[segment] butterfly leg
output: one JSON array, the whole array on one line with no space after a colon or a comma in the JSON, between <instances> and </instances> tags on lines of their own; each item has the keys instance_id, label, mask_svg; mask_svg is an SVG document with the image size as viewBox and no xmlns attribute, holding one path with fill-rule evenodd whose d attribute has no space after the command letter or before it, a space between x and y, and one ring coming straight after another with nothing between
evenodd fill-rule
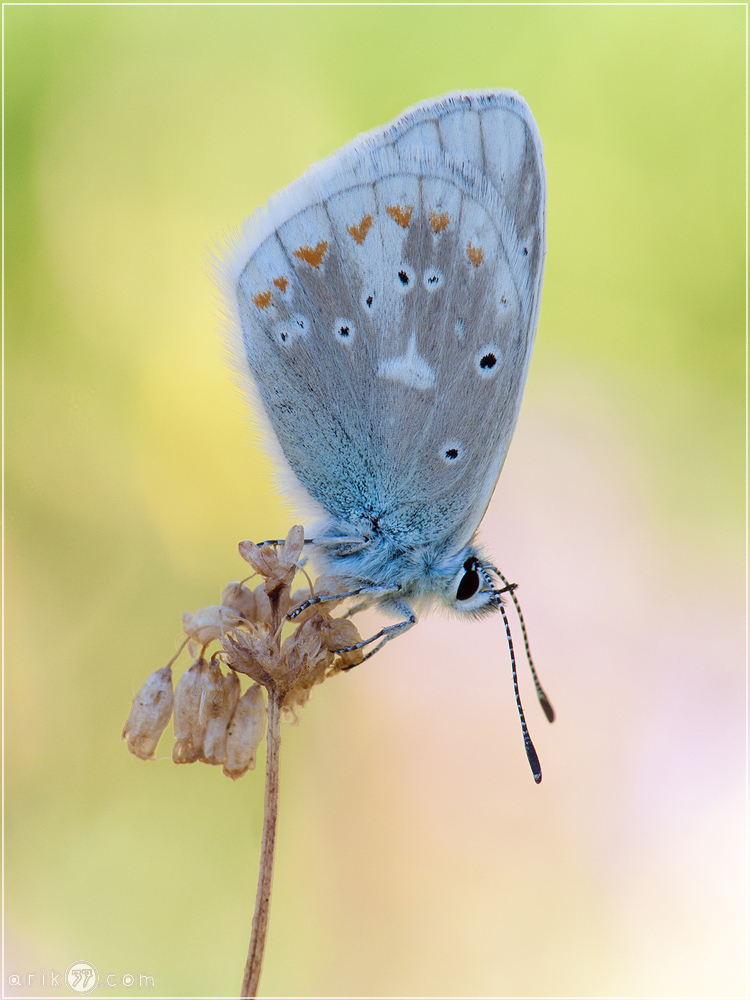
<instances>
[{"instance_id":1,"label":"butterfly leg","mask_svg":"<svg viewBox=\"0 0 750 1000\"><path fill-rule=\"evenodd\" d=\"M334 651L340 653L355 651L381 639L377 646L365 655L363 659L368 659L378 651L391 639L412 627L417 621L417 617L405 600L395 600L394 605L395 610L403 616L403 620L385 627L372 636L353 645ZM400 587L395 588L378 586L371 586L333 595L317 595L307 599L287 614L287 620L293 620L308 607L331 600L342 600L350 597L367 595L372 596L384 596L388 594L397 593ZM365 610L368 605L369 601L363 601L345 616L349 617L355 611Z\"/></svg>"},{"instance_id":2,"label":"butterfly leg","mask_svg":"<svg viewBox=\"0 0 750 1000\"><path fill-rule=\"evenodd\" d=\"M305 538L303 544L320 546L323 545L332 545L353 544L362 545L367 544L366 540L358 536L338 536L336 537ZM266 545L270 545L276 547L281 546L285 543L285 539L269 539L256 543L259 547Z\"/></svg>"},{"instance_id":3,"label":"butterfly leg","mask_svg":"<svg viewBox=\"0 0 750 1000\"><path fill-rule=\"evenodd\" d=\"M374 635L353 645L336 650L337 653L349 652L360 649L379 639L381 640L375 648L371 650L364 656L363 661L370 658L384 646L388 641L412 627L417 621L416 615L406 601L400 600L394 604L396 610L404 616L403 620L382 629ZM355 664L344 668L344 670L351 670Z\"/></svg>"},{"instance_id":4,"label":"butterfly leg","mask_svg":"<svg viewBox=\"0 0 750 1000\"><path fill-rule=\"evenodd\" d=\"M313 596L303 601L287 614L287 620L292 621L302 612L313 605L330 601L340 601L352 597L365 595L382 596L399 591L391 587L374 586L362 587L350 591L334 594ZM357 609L367 607L370 602L362 602Z\"/></svg>"}]
</instances>

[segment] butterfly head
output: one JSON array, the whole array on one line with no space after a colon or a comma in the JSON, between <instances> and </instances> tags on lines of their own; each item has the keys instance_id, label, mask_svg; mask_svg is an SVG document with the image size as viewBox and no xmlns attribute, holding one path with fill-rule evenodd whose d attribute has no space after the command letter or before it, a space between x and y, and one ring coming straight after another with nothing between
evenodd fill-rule
<instances>
[{"instance_id":1,"label":"butterfly head","mask_svg":"<svg viewBox=\"0 0 750 1000\"><path fill-rule=\"evenodd\" d=\"M496 610L501 599L499 590L493 577L493 568L482 559L471 546L463 553L460 567L452 579L449 592L445 595L449 608L458 614L476 618L485 616Z\"/></svg>"}]
</instances>

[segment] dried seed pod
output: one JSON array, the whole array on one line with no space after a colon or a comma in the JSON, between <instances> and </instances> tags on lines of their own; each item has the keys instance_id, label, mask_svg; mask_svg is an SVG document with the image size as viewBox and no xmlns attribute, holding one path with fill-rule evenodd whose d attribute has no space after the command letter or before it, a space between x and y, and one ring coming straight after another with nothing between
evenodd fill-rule
<instances>
[{"instance_id":1,"label":"dried seed pod","mask_svg":"<svg viewBox=\"0 0 750 1000\"><path fill-rule=\"evenodd\" d=\"M299 710L306 705L311 695L312 687L297 687L287 693L281 706L281 718L283 722L290 724L297 725L299 721ZM324 675L321 675L320 680L324 680Z\"/></svg>"},{"instance_id":2,"label":"dried seed pod","mask_svg":"<svg viewBox=\"0 0 750 1000\"><path fill-rule=\"evenodd\" d=\"M240 683L235 673L231 672L226 676L222 678L221 683L223 688L221 701L222 707L220 712L209 719L207 723L204 739L202 760L206 763L214 765L222 764L226 761L228 732L230 721L240 698Z\"/></svg>"},{"instance_id":3,"label":"dried seed pod","mask_svg":"<svg viewBox=\"0 0 750 1000\"><path fill-rule=\"evenodd\" d=\"M290 689L300 683L305 686L312 682L312 677L323 671L332 660L333 656L323 642L321 631L324 619L319 611L296 629L294 633L285 640L281 649L281 659L284 681L283 687Z\"/></svg>"},{"instance_id":4,"label":"dried seed pod","mask_svg":"<svg viewBox=\"0 0 750 1000\"><path fill-rule=\"evenodd\" d=\"M275 547L267 544L260 546L249 540L239 542L238 549L241 556L252 568L258 574L267 578L275 571L278 565L278 557Z\"/></svg>"},{"instance_id":5,"label":"dried seed pod","mask_svg":"<svg viewBox=\"0 0 750 1000\"><path fill-rule=\"evenodd\" d=\"M361 641L361 636L357 628L348 618L328 618L321 628L321 638L326 647L333 652L355 645ZM353 666L363 661L366 652L362 649L352 650L353 651L339 653L340 662L343 667Z\"/></svg>"},{"instance_id":6,"label":"dried seed pod","mask_svg":"<svg viewBox=\"0 0 750 1000\"><path fill-rule=\"evenodd\" d=\"M122 733L122 738L126 740L129 752L142 759L153 759L155 750L161 736L169 721L173 707L173 693L171 664L153 673L149 676L133 699L131 711Z\"/></svg>"},{"instance_id":7,"label":"dried seed pod","mask_svg":"<svg viewBox=\"0 0 750 1000\"><path fill-rule=\"evenodd\" d=\"M257 749L265 733L267 713L266 705L261 687L254 683L238 701L229 724L226 743L226 759L223 769L223 773L234 780L238 779L248 770L255 768Z\"/></svg>"},{"instance_id":8,"label":"dried seed pod","mask_svg":"<svg viewBox=\"0 0 750 1000\"><path fill-rule=\"evenodd\" d=\"M265 588L272 605L276 604L279 614L284 615L290 606L291 585L298 568L298 563L304 543L304 529L298 525L291 528L278 556L276 569L267 577Z\"/></svg>"},{"instance_id":9,"label":"dried seed pod","mask_svg":"<svg viewBox=\"0 0 750 1000\"><path fill-rule=\"evenodd\" d=\"M209 721L220 716L225 709L226 695L224 684L224 677L219 662L213 657L202 672L202 686L199 713L199 720L203 725L207 725Z\"/></svg>"},{"instance_id":10,"label":"dried seed pod","mask_svg":"<svg viewBox=\"0 0 750 1000\"><path fill-rule=\"evenodd\" d=\"M174 697L174 726L175 742L172 753L172 758L175 763L191 763L199 759L202 753L206 724L200 720L200 709L203 690L203 677L208 664L202 658L195 661L183 675L177 685Z\"/></svg>"},{"instance_id":11,"label":"dried seed pod","mask_svg":"<svg viewBox=\"0 0 750 1000\"><path fill-rule=\"evenodd\" d=\"M251 622L255 621L256 608L255 592L237 580L226 585L221 595L221 605L232 609L245 620Z\"/></svg>"},{"instance_id":12,"label":"dried seed pod","mask_svg":"<svg viewBox=\"0 0 750 1000\"><path fill-rule=\"evenodd\" d=\"M298 525L291 529L280 550L278 546L264 545L260 547L249 541L240 542L239 549L241 556L252 566L254 570L265 578L264 589L269 598L272 611L278 622L289 610L291 585L298 568L298 562L304 543L304 529Z\"/></svg>"},{"instance_id":13,"label":"dried seed pod","mask_svg":"<svg viewBox=\"0 0 750 1000\"><path fill-rule=\"evenodd\" d=\"M238 582L232 582L226 586L221 596L221 606L232 609L244 619L244 623L266 624L271 620L271 606L263 584L261 584L253 590Z\"/></svg>"},{"instance_id":14,"label":"dried seed pod","mask_svg":"<svg viewBox=\"0 0 750 1000\"><path fill-rule=\"evenodd\" d=\"M192 613L186 611L183 615L183 631L195 642L201 645L205 645L214 640L223 638L230 630L242 625L242 619L233 608L219 605L204 608Z\"/></svg>"},{"instance_id":15,"label":"dried seed pod","mask_svg":"<svg viewBox=\"0 0 750 1000\"><path fill-rule=\"evenodd\" d=\"M253 592L255 597L256 613L255 624L270 625L272 616L272 610L270 601L267 593L264 584L259 584Z\"/></svg>"},{"instance_id":16,"label":"dried seed pod","mask_svg":"<svg viewBox=\"0 0 750 1000\"><path fill-rule=\"evenodd\" d=\"M267 578L275 574L286 572L295 568L301 554L304 543L304 527L295 524L290 530L282 546L280 552L277 545L264 544L260 546L248 540L240 542L238 547L240 554L252 567L258 574Z\"/></svg>"},{"instance_id":17,"label":"dried seed pod","mask_svg":"<svg viewBox=\"0 0 750 1000\"><path fill-rule=\"evenodd\" d=\"M299 525L295 525L290 530L285 540L280 557L279 561L288 568L296 566L302 552L304 544L304 528Z\"/></svg>"}]
</instances>

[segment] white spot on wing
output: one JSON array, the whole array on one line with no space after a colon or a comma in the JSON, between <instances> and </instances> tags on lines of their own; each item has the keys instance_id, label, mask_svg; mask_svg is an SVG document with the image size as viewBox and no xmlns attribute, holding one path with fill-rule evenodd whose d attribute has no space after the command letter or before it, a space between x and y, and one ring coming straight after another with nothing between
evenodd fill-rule
<instances>
[{"instance_id":1,"label":"white spot on wing","mask_svg":"<svg viewBox=\"0 0 750 1000\"><path fill-rule=\"evenodd\" d=\"M503 356L501 350L494 344L488 344L475 353L474 363L476 372L483 378L492 378L498 373Z\"/></svg>"},{"instance_id":2,"label":"white spot on wing","mask_svg":"<svg viewBox=\"0 0 750 1000\"><path fill-rule=\"evenodd\" d=\"M430 268L425 270L423 277L423 281L426 289L429 291L435 291L443 285L444 279L441 272L434 268Z\"/></svg>"},{"instance_id":3,"label":"white spot on wing","mask_svg":"<svg viewBox=\"0 0 750 1000\"><path fill-rule=\"evenodd\" d=\"M402 262L396 272L395 288L402 294L407 292L413 287L415 280L415 273L413 268L409 265Z\"/></svg>"},{"instance_id":4,"label":"white spot on wing","mask_svg":"<svg viewBox=\"0 0 750 1000\"><path fill-rule=\"evenodd\" d=\"M416 334L412 333L407 350L404 354L381 362L378 369L378 376L400 382L405 385L420 390L426 390L432 388L435 383L435 373L425 359L418 352L416 342Z\"/></svg>"},{"instance_id":5,"label":"white spot on wing","mask_svg":"<svg viewBox=\"0 0 750 1000\"><path fill-rule=\"evenodd\" d=\"M301 314L296 314L290 318L278 322L274 329L274 335L277 342L282 345L287 345L299 336L303 337L307 335L309 324L307 318Z\"/></svg>"}]
</instances>

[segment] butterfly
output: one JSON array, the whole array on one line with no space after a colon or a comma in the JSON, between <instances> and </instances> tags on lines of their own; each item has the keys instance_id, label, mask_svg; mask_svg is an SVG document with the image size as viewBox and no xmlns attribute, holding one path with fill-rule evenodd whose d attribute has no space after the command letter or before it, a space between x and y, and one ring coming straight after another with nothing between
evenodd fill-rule
<instances>
[{"instance_id":1,"label":"butterfly","mask_svg":"<svg viewBox=\"0 0 750 1000\"><path fill-rule=\"evenodd\" d=\"M535 674L516 591L483 551L475 536L503 466L519 412L539 314L545 255L546 182L540 135L526 102L514 92L494 90L451 94L413 106L388 125L359 136L270 199L245 224L222 265L238 368L250 376L250 390L290 493L314 515L306 540L324 571L341 581L341 596L355 597L397 619L360 645L377 644L368 655L417 622L417 612L435 604L462 616L477 617L501 610L511 654L514 688L528 757L537 783L542 775L521 707L512 641L502 595L510 594L517 608L537 692L549 721L555 716Z\"/></svg>"}]
</instances>

